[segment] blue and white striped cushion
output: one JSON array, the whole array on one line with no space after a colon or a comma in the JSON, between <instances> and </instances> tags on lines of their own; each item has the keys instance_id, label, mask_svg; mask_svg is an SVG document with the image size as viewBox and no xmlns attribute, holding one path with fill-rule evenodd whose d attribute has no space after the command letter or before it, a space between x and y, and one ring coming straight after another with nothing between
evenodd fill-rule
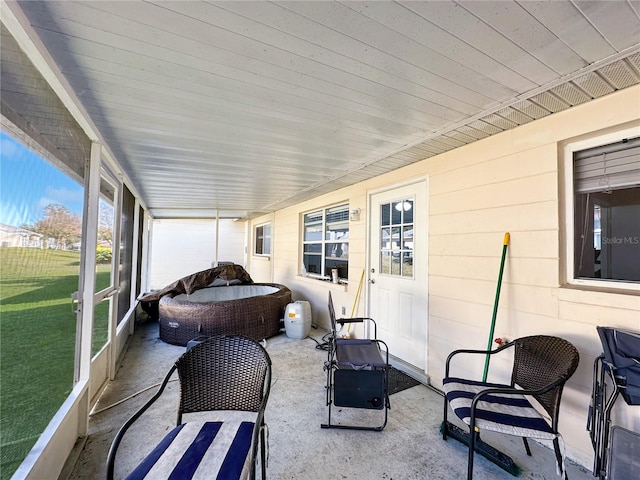
<instances>
[{"instance_id":1,"label":"blue and white striped cushion","mask_svg":"<svg viewBox=\"0 0 640 480\"><path fill-rule=\"evenodd\" d=\"M251 440L254 422L189 422L178 426L168 433L160 443L125 480L158 479L184 480L189 479L246 479L250 471L249 454L251 447Z\"/></svg>"},{"instance_id":2,"label":"blue and white striped cushion","mask_svg":"<svg viewBox=\"0 0 640 480\"><path fill-rule=\"evenodd\" d=\"M523 395L513 395L495 394L486 396L482 401L478 402L476 410L476 426L481 430L490 430L523 437L552 440L556 437L545 417L533 407L530 401ZM470 409L473 398L479 392L488 388L512 388L508 385L485 383L456 378L444 378L443 385L447 399L456 415L468 425L470 424Z\"/></svg>"}]
</instances>

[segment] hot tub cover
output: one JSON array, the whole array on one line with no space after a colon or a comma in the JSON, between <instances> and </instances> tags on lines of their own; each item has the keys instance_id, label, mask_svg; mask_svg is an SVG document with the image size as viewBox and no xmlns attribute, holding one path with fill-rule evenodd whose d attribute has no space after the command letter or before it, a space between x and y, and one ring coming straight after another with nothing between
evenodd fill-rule
<instances>
[{"instance_id":1,"label":"hot tub cover","mask_svg":"<svg viewBox=\"0 0 640 480\"><path fill-rule=\"evenodd\" d=\"M180 294L190 294L199 289L212 286L217 283L221 285L232 283L237 284L250 284L254 283L251 277L242 266L233 264L231 265L224 265L194 273L178 280L158 291L150 293L142 297L141 300L147 302L158 301L163 296L171 293L174 296Z\"/></svg>"},{"instance_id":2,"label":"hot tub cover","mask_svg":"<svg viewBox=\"0 0 640 480\"><path fill-rule=\"evenodd\" d=\"M235 264L223 265L197 272L181 278L160 290L146 294L139 299L141 307L149 316L150 320L158 320L159 316L158 307L159 301L163 296L168 295L175 296L181 294L190 294L200 289L210 286L237 284L254 284L253 280L243 267Z\"/></svg>"}]
</instances>

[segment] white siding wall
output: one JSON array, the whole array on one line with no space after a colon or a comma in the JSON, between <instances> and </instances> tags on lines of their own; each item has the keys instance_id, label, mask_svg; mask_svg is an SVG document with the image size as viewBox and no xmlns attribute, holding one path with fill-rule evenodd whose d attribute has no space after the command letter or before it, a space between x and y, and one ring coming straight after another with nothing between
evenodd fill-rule
<instances>
[{"instance_id":1,"label":"white siding wall","mask_svg":"<svg viewBox=\"0 0 640 480\"><path fill-rule=\"evenodd\" d=\"M218 261L232 262L239 265L246 266L246 254L245 256L247 222L235 221L228 219L220 219L219 226L221 235L218 247Z\"/></svg>"},{"instance_id":2,"label":"white siding wall","mask_svg":"<svg viewBox=\"0 0 640 480\"><path fill-rule=\"evenodd\" d=\"M367 235L367 192L418 177L429 177L429 316L428 374L436 387L440 387L448 352L460 347L486 348L491 319L504 232L510 232L511 238L505 269L495 334L511 339L530 334L545 333L561 336L575 344L581 355L580 367L565 389L560 426L572 458L590 468L593 452L586 429L593 361L602 350L594 327L598 325L610 325L640 330L640 299L638 295L567 288L562 277L564 228L560 213L562 209L562 143L640 123L640 87L633 87L592 102L455 150L396 171L276 212L274 218L273 261L274 281L289 285L295 298L311 301L314 322L327 326L326 299L330 288L338 311L343 305L350 314L362 269L366 267ZM350 283L347 288L300 277L300 215L306 211L345 200L349 201L351 208L362 208L360 221L350 223ZM640 412L621 405L616 414L617 421L637 431L640 427ZM484 364L462 365L460 374L480 374ZM357 313L363 314L366 301L360 301ZM499 371L505 371L505 365L491 363Z\"/></svg>"},{"instance_id":3,"label":"white siding wall","mask_svg":"<svg viewBox=\"0 0 640 480\"><path fill-rule=\"evenodd\" d=\"M186 275L210 268L216 260L216 222L212 219L162 219L153 221L151 240L149 282L150 289L159 289ZM244 266L245 232L246 222L235 222L231 220L221 219L219 223L220 229L220 241L218 247L218 261L230 261Z\"/></svg>"}]
</instances>

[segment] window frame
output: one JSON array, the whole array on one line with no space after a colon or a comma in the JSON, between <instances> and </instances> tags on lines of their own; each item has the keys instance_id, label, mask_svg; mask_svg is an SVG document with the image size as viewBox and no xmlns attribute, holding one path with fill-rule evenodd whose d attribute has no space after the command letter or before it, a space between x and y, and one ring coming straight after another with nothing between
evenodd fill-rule
<instances>
[{"instance_id":1,"label":"window frame","mask_svg":"<svg viewBox=\"0 0 640 480\"><path fill-rule=\"evenodd\" d=\"M253 255L261 257L270 257L272 252L272 233L271 222L266 222L255 226L254 229L254 242ZM262 229L262 234L261 236L262 240L261 244L262 248L262 252L258 252L258 247L259 243L258 241L259 235L257 230ZM264 251L264 241L267 237L269 239L267 252ZM264 232L268 226L268 237Z\"/></svg>"},{"instance_id":2,"label":"window frame","mask_svg":"<svg viewBox=\"0 0 640 480\"><path fill-rule=\"evenodd\" d=\"M325 272L327 257L326 250L328 245L339 243L349 245L350 216L349 201L343 201L305 211L301 213L300 222L301 222L300 243L300 271L303 276L316 279L323 281L332 281L331 272ZM330 210L342 208L346 211L347 237L338 242L334 239L327 239L327 214ZM320 222L312 222L321 224L321 231L320 240L305 240L306 226L305 216L321 211L321 218ZM304 260L306 253L315 253L313 252L305 252L305 245L319 245L320 249L319 254L320 258L321 272L308 272ZM338 276L338 283L348 283L348 277ZM347 252L346 269L348 276L349 261Z\"/></svg>"},{"instance_id":3,"label":"window frame","mask_svg":"<svg viewBox=\"0 0 640 480\"><path fill-rule=\"evenodd\" d=\"M575 253L574 244L575 232L574 171L574 154L580 151L619 142L627 138L640 136L640 126L634 126L598 135L585 139L567 142L563 149L563 158L564 216L564 227L561 231L564 235L564 275L563 284L574 287L616 290L623 292L640 292L640 284L622 280L606 279L575 278Z\"/></svg>"}]
</instances>

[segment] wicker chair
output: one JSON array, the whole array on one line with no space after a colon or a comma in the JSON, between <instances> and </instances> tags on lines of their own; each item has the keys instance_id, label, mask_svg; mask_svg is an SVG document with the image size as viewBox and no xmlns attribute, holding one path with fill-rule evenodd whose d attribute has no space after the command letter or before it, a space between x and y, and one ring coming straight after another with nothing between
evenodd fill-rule
<instances>
[{"instance_id":1,"label":"wicker chair","mask_svg":"<svg viewBox=\"0 0 640 480\"><path fill-rule=\"evenodd\" d=\"M456 350L449 355L446 361L444 384L445 396L442 430L444 440L451 436L469 445L468 462L468 480L472 480L474 451L477 451L511 473L518 474L519 469L510 458L480 440L479 431L488 430L522 437L527 454L532 455L526 437L553 441L556 458L562 474L566 478L563 455L560 450L558 424L560 401L564 385L576 370L579 360L579 355L575 347L566 340L557 337L540 335L520 338L491 351L471 350ZM510 385L489 383L449 376L450 364L453 357L459 354L495 355L510 348L514 349L513 366ZM460 419L469 426L468 434L447 421L448 405ZM537 404L547 415L542 414L533 405Z\"/></svg>"},{"instance_id":2,"label":"wicker chair","mask_svg":"<svg viewBox=\"0 0 640 480\"><path fill-rule=\"evenodd\" d=\"M188 479L206 472L207 478L244 479L254 479L256 474L257 452L261 454L262 479L266 478L266 442L264 414L270 390L271 378L271 361L269 355L260 344L251 339L240 336L214 336L196 344L179 358L166 376L156 394L128 420L118 432L109 451L107 462L107 479L112 480L117 450L126 431L162 394L173 373L177 370L180 382L180 399L177 417L177 424L135 470L127 476L128 480L147 478L159 479L166 478ZM216 421L194 421L182 423L183 414L215 411ZM217 421L223 411L252 412L250 421L231 420Z\"/></svg>"},{"instance_id":3,"label":"wicker chair","mask_svg":"<svg viewBox=\"0 0 640 480\"><path fill-rule=\"evenodd\" d=\"M370 318L346 318L336 319L331 293L329 293L328 305L332 329L332 333L329 341L327 361L323 364L327 374L326 387L326 403L328 407L328 423L321 424L321 428L335 428L382 431L386 425L388 412L390 405L388 391L389 359L388 347L385 342L376 338L376 325L374 320ZM382 424L374 426L337 424L332 422L332 405L343 407L383 410ZM366 321L370 322L373 327L373 339L346 339L338 338L337 324L362 323Z\"/></svg>"}]
</instances>

